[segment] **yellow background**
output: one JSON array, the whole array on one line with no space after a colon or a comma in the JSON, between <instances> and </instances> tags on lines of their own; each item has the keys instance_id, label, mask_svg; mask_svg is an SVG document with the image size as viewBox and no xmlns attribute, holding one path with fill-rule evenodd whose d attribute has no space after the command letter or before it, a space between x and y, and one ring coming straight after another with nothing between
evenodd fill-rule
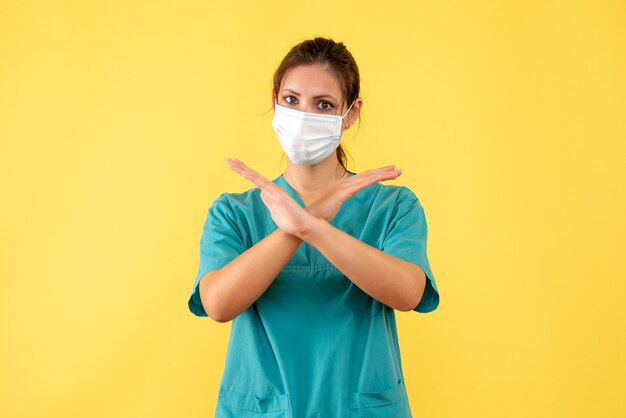
<instances>
[{"instance_id":1,"label":"yellow background","mask_svg":"<svg viewBox=\"0 0 626 418\"><path fill-rule=\"evenodd\" d=\"M213 417L230 326L192 315L186 307L197 269L201 231L210 202L222 192L242 191L254 186L228 169L224 159L235 156L273 180L286 163L271 126L271 75L290 46L318 34L346 43L360 65L364 106L360 128L351 130L343 142L350 153L349 169L357 172L394 163L404 171L392 184L408 185L424 205L429 229L428 255L441 293L441 305L433 313L397 312L404 371L414 417L626 417L626 245L626 4L622 1L582 1L328 2L4 1L0 3L0 235L0 417Z\"/></svg>"}]
</instances>

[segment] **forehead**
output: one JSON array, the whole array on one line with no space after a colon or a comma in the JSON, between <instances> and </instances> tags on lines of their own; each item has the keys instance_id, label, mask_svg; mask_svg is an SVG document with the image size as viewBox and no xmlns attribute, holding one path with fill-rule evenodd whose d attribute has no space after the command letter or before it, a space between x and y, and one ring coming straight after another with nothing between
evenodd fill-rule
<instances>
[{"instance_id":1,"label":"forehead","mask_svg":"<svg viewBox=\"0 0 626 418\"><path fill-rule=\"evenodd\" d=\"M341 88L339 83L335 76L322 64L313 64L311 65L301 65L293 67L286 71L282 82L281 89L288 88L293 90L303 95L307 95L330 94L336 97L341 97Z\"/></svg>"}]
</instances>

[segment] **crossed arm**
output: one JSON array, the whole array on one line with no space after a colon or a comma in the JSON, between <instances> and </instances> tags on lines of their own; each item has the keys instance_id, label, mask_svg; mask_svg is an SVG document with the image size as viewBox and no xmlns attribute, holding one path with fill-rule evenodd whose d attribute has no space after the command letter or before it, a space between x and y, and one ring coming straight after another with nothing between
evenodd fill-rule
<instances>
[{"instance_id":1,"label":"crossed arm","mask_svg":"<svg viewBox=\"0 0 626 418\"><path fill-rule=\"evenodd\" d=\"M408 311L416 307L421 299L426 283L425 272L417 265L397 258L365 243L338 229L322 218L315 218L312 227L300 237L277 229L222 268L208 273L200 280L199 289L203 306L208 316L218 322L226 322L232 320L260 297L291 258L302 242L307 242L318 249L321 253L356 285L372 297L397 310Z\"/></svg>"},{"instance_id":2,"label":"crossed arm","mask_svg":"<svg viewBox=\"0 0 626 418\"><path fill-rule=\"evenodd\" d=\"M340 180L310 205L303 208L282 188L236 159L227 159L229 167L262 189L260 196L279 228L241 254L223 268L211 271L201 278L199 285L201 301L208 316L219 322L226 322L236 317L261 296L291 258L299 246L304 241L315 247L339 270L363 291L386 305L398 310L406 311L414 309L421 299L426 286L426 276L423 270L415 264L400 259L371 246L334 227L327 219L332 219L343 202L367 185L383 180L396 178L401 172L392 165L370 170Z\"/></svg>"}]
</instances>

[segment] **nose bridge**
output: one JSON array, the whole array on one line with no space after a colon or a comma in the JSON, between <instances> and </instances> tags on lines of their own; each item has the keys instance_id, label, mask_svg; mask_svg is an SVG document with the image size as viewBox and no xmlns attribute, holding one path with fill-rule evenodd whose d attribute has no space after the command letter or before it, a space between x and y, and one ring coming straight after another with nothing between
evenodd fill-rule
<instances>
[{"instance_id":1,"label":"nose bridge","mask_svg":"<svg viewBox=\"0 0 626 418\"><path fill-rule=\"evenodd\" d=\"M313 113L318 113L319 111L316 106L316 99L310 98L312 97L302 96L300 99L301 110L306 112Z\"/></svg>"}]
</instances>

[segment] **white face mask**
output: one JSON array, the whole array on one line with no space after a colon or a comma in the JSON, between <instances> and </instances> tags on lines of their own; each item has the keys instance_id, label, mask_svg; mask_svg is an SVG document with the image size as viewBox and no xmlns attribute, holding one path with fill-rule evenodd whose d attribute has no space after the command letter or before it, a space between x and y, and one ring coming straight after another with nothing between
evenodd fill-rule
<instances>
[{"instance_id":1,"label":"white face mask","mask_svg":"<svg viewBox=\"0 0 626 418\"><path fill-rule=\"evenodd\" d=\"M312 165L323 160L336 150L339 145L342 132L342 121L352 107L354 101L343 116L311 113L301 111L276 104L275 113L272 122L272 126L276 133L282 147L289 158L295 165Z\"/></svg>"}]
</instances>

